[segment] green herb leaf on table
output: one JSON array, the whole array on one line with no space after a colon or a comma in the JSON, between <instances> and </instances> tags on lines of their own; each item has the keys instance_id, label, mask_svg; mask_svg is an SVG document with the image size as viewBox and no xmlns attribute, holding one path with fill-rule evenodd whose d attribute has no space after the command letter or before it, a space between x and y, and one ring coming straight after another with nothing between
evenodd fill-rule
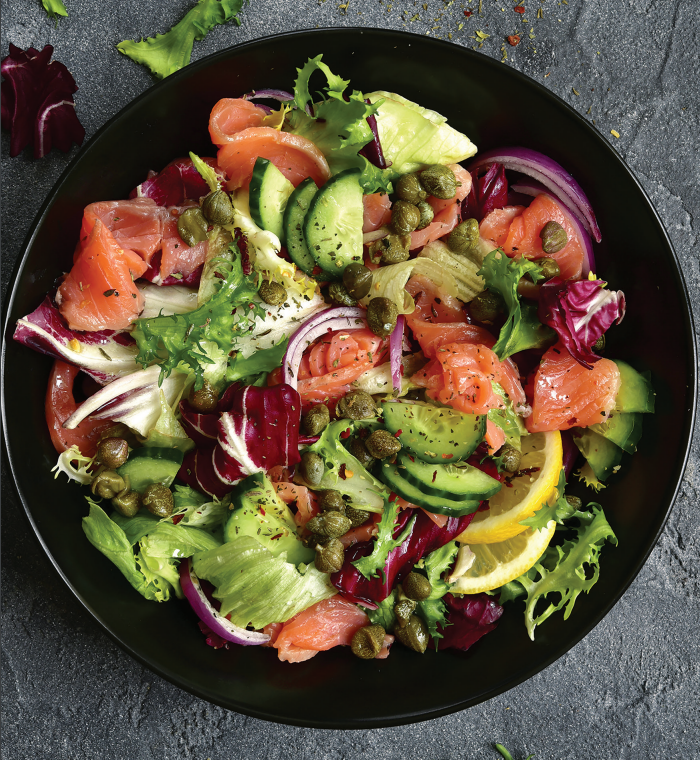
<instances>
[{"instance_id":1,"label":"green herb leaf on table","mask_svg":"<svg viewBox=\"0 0 700 760\"><path fill-rule=\"evenodd\" d=\"M42 0L42 5L50 19L56 19L59 17L67 17L68 13L62 0Z\"/></svg>"},{"instance_id":2,"label":"green herb leaf on table","mask_svg":"<svg viewBox=\"0 0 700 760\"><path fill-rule=\"evenodd\" d=\"M387 503L378 526L378 530L372 553L353 562L353 564L365 578L375 577L379 571L383 572L390 552L402 544L409 536L416 518L412 517L405 528L397 538L393 538L399 509L398 501L396 500Z\"/></svg>"},{"instance_id":3,"label":"green herb leaf on table","mask_svg":"<svg viewBox=\"0 0 700 760\"><path fill-rule=\"evenodd\" d=\"M496 743L494 747L502 756L506 760L513 760L513 759L510 753L503 745ZM536 756L534 754L530 754L525 760L530 760Z\"/></svg>"},{"instance_id":4,"label":"green herb leaf on table","mask_svg":"<svg viewBox=\"0 0 700 760\"><path fill-rule=\"evenodd\" d=\"M126 40L117 45L117 49L137 63L147 66L157 78L164 78L190 63L194 40L202 40L214 27L232 20L240 24L237 16L243 5L243 0L200 0L197 4L189 11L181 21L165 34L143 39L138 42Z\"/></svg>"}]
</instances>

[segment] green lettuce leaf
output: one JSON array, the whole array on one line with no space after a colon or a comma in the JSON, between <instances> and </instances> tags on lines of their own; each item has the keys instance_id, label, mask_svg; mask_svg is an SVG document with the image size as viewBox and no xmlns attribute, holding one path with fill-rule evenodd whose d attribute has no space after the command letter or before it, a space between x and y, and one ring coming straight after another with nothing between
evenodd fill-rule
<instances>
[{"instance_id":1,"label":"green lettuce leaf","mask_svg":"<svg viewBox=\"0 0 700 760\"><path fill-rule=\"evenodd\" d=\"M245 359L239 352L234 358L226 374L227 382L243 381L246 385L252 385L265 378L273 370L281 365L288 345L289 336L284 336L276 345L270 348L259 350Z\"/></svg>"},{"instance_id":2,"label":"green lettuce leaf","mask_svg":"<svg viewBox=\"0 0 700 760\"><path fill-rule=\"evenodd\" d=\"M515 586L520 585L526 593L525 622L529 636L533 641L536 626L541 624L553 614L564 607L564 620L569 618L577 596L582 592L588 593L600 576L600 550L607 541L617 546L617 539L604 514L601 505L591 504L592 512L577 512L573 515L579 522L574 539L563 542L562 546L549 547L537 563L526 573L510 583L500 598L500 602L514 598L517 592ZM540 600L549 600L549 594L558 594L558 601L552 601L539 615L535 615L535 608Z\"/></svg>"},{"instance_id":3,"label":"green lettuce leaf","mask_svg":"<svg viewBox=\"0 0 700 760\"><path fill-rule=\"evenodd\" d=\"M195 444L193 440L188 437L183 428L176 418L172 408L167 402L164 392L160 390L160 396L161 414L155 425L148 433L144 441L144 446L164 448L174 448L184 452L194 448Z\"/></svg>"},{"instance_id":4,"label":"green lettuce leaf","mask_svg":"<svg viewBox=\"0 0 700 760\"><path fill-rule=\"evenodd\" d=\"M424 169L433 164L449 164L458 163L474 155L477 149L467 136L449 126L445 117L408 100L397 94L383 91L376 91L365 96L378 108L376 115L379 136L385 158L392 165L384 172L392 181L404 174Z\"/></svg>"},{"instance_id":5,"label":"green lettuce leaf","mask_svg":"<svg viewBox=\"0 0 700 760\"><path fill-rule=\"evenodd\" d=\"M376 113L378 105L366 104L362 92L354 91L345 98L345 91L350 82L333 74L320 55L309 60L298 72L294 90L296 109L288 113L286 131L308 138L324 153L333 175L350 168L360 168L360 183L365 193L391 190L390 179L385 172L372 165L364 156L359 155L358 151L373 140L373 133L367 122L367 117ZM327 83L321 94L321 100L314 102L309 90L309 79L316 70L325 74ZM313 115L308 115L306 106L311 106Z\"/></svg>"},{"instance_id":6,"label":"green lettuce leaf","mask_svg":"<svg viewBox=\"0 0 700 760\"><path fill-rule=\"evenodd\" d=\"M515 412L512 402L500 384L492 380L492 387L494 391L503 401L505 405L504 409L493 408L488 411L488 419L504 431L506 439L506 443L521 451L521 437L526 434L526 429L521 417ZM498 457L494 457L498 464Z\"/></svg>"},{"instance_id":7,"label":"green lettuce leaf","mask_svg":"<svg viewBox=\"0 0 700 760\"><path fill-rule=\"evenodd\" d=\"M137 63L147 66L157 78L164 78L190 63L193 44L195 40L202 40L215 26L233 20L240 25L237 15L243 5L243 0L200 0L187 14L184 18L167 33L136 42L127 40L118 44L117 49Z\"/></svg>"},{"instance_id":8,"label":"green lettuce leaf","mask_svg":"<svg viewBox=\"0 0 700 760\"><path fill-rule=\"evenodd\" d=\"M428 555L423 561L423 568L431 584L432 590L428 598L417 603L417 611L425 622L429 633L437 649L438 640L444 636L438 631L438 625L443 628L449 625L446 616L446 608L441 598L450 590L450 585L442 579L442 575L452 566L459 550L459 546L456 541L452 541Z\"/></svg>"},{"instance_id":9,"label":"green lettuce leaf","mask_svg":"<svg viewBox=\"0 0 700 760\"><path fill-rule=\"evenodd\" d=\"M393 538L393 534L396 524L399 511L398 499L386 504L382 517L377 526L378 530L371 554L354 561L353 564L364 577L368 579L384 571L389 553L403 543L409 536L416 518L414 515L397 538Z\"/></svg>"},{"instance_id":10,"label":"green lettuce leaf","mask_svg":"<svg viewBox=\"0 0 700 760\"><path fill-rule=\"evenodd\" d=\"M42 0L42 4L49 18L56 19L59 17L67 17L68 13L62 0Z\"/></svg>"},{"instance_id":11,"label":"green lettuce leaf","mask_svg":"<svg viewBox=\"0 0 700 760\"><path fill-rule=\"evenodd\" d=\"M208 532L199 528L176 525L171 522L159 521L154 529L140 539L141 550L147 552L150 557L183 559L194 555L195 553L215 549L220 546L222 542Z\"/></svg>"},{"instance_id":12,"label":"green lettuce leaf","mask_svg":"<svg viewBox=\"0 0 700 760\"><path fill-rule=\"evenodd\" d=\"M137 514L132 517L126 517L115 511L111 514L110 519L116 523L123 531L130 545L133 546L145 536L156 528L160 521L160 519L146 510L142 509ZM91 504L92 502L88 499Z\"/></svg>"},{"instance_id":13,"label":"green lettuce leaf","mask_svg":"<svg viewBox=\"0 0 700 760\"><path fill-rule=\"evenodd\" d=\"M566 500L564 492L566 485L566 474L564 469L562 468L556 488L557 497L553 504L549 505L545 502L532 516L518 523L539 530L547 527L550 520L553 520L559 524L561 524L575 513L576 508Z\"/></svg>"},{"instance_id":14,"label":"green lettuce leaf","mask_svg":"<svg viewBox=\"0 0 700 760\"><path fill-rule=\"evenodd\" d=\"M207 496L201 494L188 486L178 486L174 490L173 496L174 502L174 510L171 518L180 517L178 525L198 528L217 533L222 528L230 514L229 506L231 497L226 496L220 501L216 499L212 500Z\"/></svg>"},{"instance_id":15,"label":"green lettuce leaf","mask_svg":"<svg viewBox=\"0 0 700 760\"><path fill-rule=\"evenodd\" d=\"M194 153L190 151L189 155L195 168L207 184L211 192L215 192L221 188L221 183L216 173L213 168Z\"/></svg>"},{"instance_id":16,"label":"green lettuce leaf","mask_svg":"<svg viewBox=\"0 0 700 760\"><path fill-rule=\"evenodd\" d=\"M503 298L508 316L500 331L499 338L493 349L501 361L513 354L529 348L542 348L556 341L556 333L550 328L542 324L537 317L537 308L532 303L521 304L517 289L519 281L528 272L535 283L543 278L538 264L523 258L511 259L498 249L487 255L478 273L484 280L488 289L499 294Z\"/></svg>"},{"instance_id":17,"label":"green lettuce leaf","mask_svg":"<svg viewBox=\"0 0 700 760\"><path fill-rule=\"evenodd\" d=\"M392 631L396 623L396 617L394 613L394 607L397 601L397 591L395 588L378 606L375 610L365 609L371 623L380 625L388 632Z\"/></svg>"},{"instance_id":18,"label":"green lettuce leaf","mask_svg":"<svg viewBox=\"0 0 700 760\"><path fill-rule=\"evenodd\" d=\"M232 262L224 261L220 262L220 269L226 276L216 293L203 305L188 313L137 320L132 334L139 349L137 359L144 367L157 362L161 367L160 383L175 367L190 368L196 376L195 388L202 386L206 366L216 364L202 345L203 342L211 342L227 355L233 347L236 336L246 330L250 320L263 313L261 306L253 303L258 287L258 277L243 275L241 260L238 256ZM231 314L235 307L252 303L254 308L245 309L239 314Z\"/></svg>"}]
</instances>

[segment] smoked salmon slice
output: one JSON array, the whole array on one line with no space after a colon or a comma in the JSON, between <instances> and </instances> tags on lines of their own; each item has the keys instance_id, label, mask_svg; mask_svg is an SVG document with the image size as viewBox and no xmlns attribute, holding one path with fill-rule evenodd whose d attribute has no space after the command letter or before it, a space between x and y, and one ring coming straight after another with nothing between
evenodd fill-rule
<instances>
[{"instance_id":1,"label":"smoked salmon slice","mask_svg":"<svg viewBox=\"0 0 700 760\"><path fill-rule=\"evenodd\" d=\"M524 420L528 431L532 433L568 429L572 427L585 427L604 421L612 410L620 387L620 371L613 361L603 358L595 362L590 370L584 367L575 360L562 344L558 343L545 353L535 375L532 415Z\"/></svg>"},{"instance_id":2,"label":"smoked salmon slice","mask_svg":"<svg viewBox=\"0 0 700 760\"><path fill-rule=\"evenodd\" d=\"M208 241L203 241L191 247L184 242L178 233L178 216L187 207L181 208L175 207L170 209L164 225L161 263L160 268L160 275L163 280L175 273L180 274L185 277L191 274L206 261L208 246Z\"/></svg>"},{"instance_id":3,"label":"smoked salmon slice","mask_svg":"<svg viewBox=\"0 0 700 760\"><path fill-rule=\"evenodd\" d=\"M302 136L280 131L270 127L249 127L235 134L218 152L217 162L228 178L227 187L229 191L248 186L257 157L263 157L271 161L295 187L308 177L312 177L320 188L330 176L330 170L323 154L311 141Z\"/></svg>"},{"instance_id":4,"label":"smoked salmon slice","mask_svg":"<svg viewBox=\"0 0 700 760\"><path fill-rule=\"evenodd\" d=\"M374 194L363 195L363 233L374 231L383 226L388 225L391 219L391 202L388 195L384 193L372 193Z\"/></svg>"},{"instance_id":5,"label":"smoked salmon slice","mask_svg":"<svg viewBox=\"0 0 700 760\"><path fill-rule=\"evenodd\" d=\"M97 218L88 237L82 244L80 252L72 268L59 288L56 299L60 311L71 329L89 331L108 329L118 330L127 328L143 309L144 299L133 280L141 276L147 268L145 261L132 250L122 248L110 230Z\"/></svg>"},{"instance_id":6,"label":"smoked salmon slice","mask_svg":"<svg viewBox=\"0 0 700 760\"><path fill-rule=\"evenodd\" d=\"M219 147L231 141L234 135L245 129L261 126L266 115L265 111L246 99L240 98L225 98L218 101L210 113L209 132L213 143Z\"/></svg>"}]
</instances>

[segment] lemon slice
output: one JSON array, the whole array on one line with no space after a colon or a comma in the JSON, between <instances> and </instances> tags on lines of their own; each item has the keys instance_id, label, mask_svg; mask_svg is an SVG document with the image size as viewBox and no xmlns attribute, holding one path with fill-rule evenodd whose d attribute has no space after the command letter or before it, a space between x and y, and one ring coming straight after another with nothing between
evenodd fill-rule
<instances>
[{"instance_id":1,"label":"lemon slice","mask_svg":"<svg viewBox=\"0 0 700 760\"><path fill-rule=\"evenodd\" d=\"M531 516L546 502L554 496L559 477L563 464L563 456L561 438L559 431L553 431L524 436L521 441L522 447L521 471L526 471L532 468L536 471L512 479L512 487L503 486L500 491L489 500L489 509L477 512L468 527L457 537L458 541L471 545L501 542L524 532L528 527L518 524Z\"/></svg>"},{"instance_id":2,"label":"lemon slice","mask_svg":"<svg viewBox=\"0 0 700 760\"><path fill-rule=\"evenodd\" d=\"M513 537L497 543L475 545L470 547L475 556L470 568L458 579L449 591L462 594L476 594L498 588L527 572L543 554L555 532L556 524L552 519L544 529L528 528L523 532Z\"/></svg>"}]
</instances>

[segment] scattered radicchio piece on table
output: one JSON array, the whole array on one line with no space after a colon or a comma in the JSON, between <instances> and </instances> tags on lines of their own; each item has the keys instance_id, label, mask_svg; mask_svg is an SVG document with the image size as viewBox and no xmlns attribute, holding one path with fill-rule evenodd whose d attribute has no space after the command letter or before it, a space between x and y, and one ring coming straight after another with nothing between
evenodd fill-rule
<instances>
[{"instance_id":1,"label":"scattered radicchio piece on table","mask_svg":"<svg viewBox=\"0 0 700 760\"><path fill-rule=\"evenodd\" d=\"M51 60L54 48L47 44L41 52L31 47L24 51L10 43L8 56L3 59L0 68L4 80L1 87L2 101L1 119L3 128L10 132L10 156L17 156L28 144L33 143L35 159L46 155L55 146L66 153L74 142L81 145L86 133L77 116L73 96L78 88L73 77L63 63Z\"/></svg>"},{"instance_id":2,"label":"scattered radicchio piece on table","mask_svg":"<svg viewBox=\"0 0 700 760\"><path fill-rule=\"evenodd\" d=\"M494 598L484 593L473 595L455 596L449 593L442 598L448 610L447 615L448 625L439 629L442 636L437 646L440 650L451 648L466 651L483 636L496 628L497 623L503 612L503 607L496 602Z\"/></svg>"},{"instance_id":3,"label":"scattered radicchio piece on table","mask_svg":"<svg viewBox=\"0 0 700 760\"><path fill-rule=\"evenodd\" d=\"M481 175L479 169L472 171L473 182L470 192L462 202L461 211L461 219L467 219L475 218L479 223L489 213L495 209L499 209L508 205L508 184L505 174L505 167L498 162L490 165L485 173Z\"/></svg>"},{"instance_id":4,"label":"scattered radicchio piece on table","mask_svg":"<svg viewBox=\"0 0 700 760\"><path fill-rule=\"evenodd\" d=\"M599 280L584 280L573 282L566 282L557 276L543 284L540 291L539 317L542 322L554 329L569 352L580 364L589 369L601 358L593 352L592 347L613 323L618 324L622 321L626 309L624 292L607 290L605 281Z\"/></svg>"}]
</instances>

